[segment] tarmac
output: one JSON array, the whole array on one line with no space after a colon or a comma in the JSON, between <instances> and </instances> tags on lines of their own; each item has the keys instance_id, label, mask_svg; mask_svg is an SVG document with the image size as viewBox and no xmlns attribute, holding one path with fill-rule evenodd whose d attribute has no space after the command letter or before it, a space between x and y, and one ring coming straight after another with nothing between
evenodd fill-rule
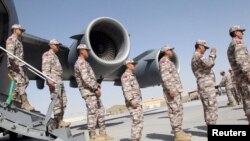
<instances>
[{"instance_id":1,"label":"tarmac","mask_svg":"<svg viewBox=\"0 0 250 141\"><path fill-rule=\"evenodd\" d=\"M171 129L170 120L167 111L167 107L157 108L151 109L144 111L144 126L142 136L142 141L173 141L174 139L172 132L171 134ZM204 119L203 108L200 100L196 100L188 103L184 103L184 107L183 128L184 130L192 134L192 141L207 141L207 129ZM241 105L238 105L234 107L227 107L227 97L224 95L217 97L219 112L219 116L217 124L224 125L247 125L248 123ZM112 117L108 117L106 123L107 133L114 137L114 141L130 141L131 131L131 119L129 114L124 114L118 116ZM84 131L86 135L86 139L88 140L88 133L87 128L86 121L77 122L71 124L72 132L77 132ZM27 138L23 138L20 135L18 140L23 141L41 141L35 139ZM8 141L8 136L3 137L0 133L0 141Z\"/></svg>"}]
</instances>

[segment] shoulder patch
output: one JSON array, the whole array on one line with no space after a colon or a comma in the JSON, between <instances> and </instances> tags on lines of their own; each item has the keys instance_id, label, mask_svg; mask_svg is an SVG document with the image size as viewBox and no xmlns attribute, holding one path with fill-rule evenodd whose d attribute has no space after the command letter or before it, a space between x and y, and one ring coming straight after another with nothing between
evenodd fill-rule
<instances>
[{"instance_id":1,"label":"shoulder patch","mask_svg":"<svg viewBox=\"0 0 250 141\"><path fill-rule=\"evenodd\" d=\"M13 42L14 41L12 37L9 37L6 42L9 43Z\"/></svg>"},{"instance_id":2,"label":"shoulder patch","mask_svg":"<svg viewBox=\"0 0 250 141\"><path fill-rule=\"evenodd\" d=\"M48 56L49 55L47 51L46 53L45 51L44 56Z\"/></svg>"},{"instance_id":3,"label":"shoulder patch","mask_svg":"<svg viewBox=\"0 0 250 141\"><path fill-rule=\"evenodd\" d=\"M166 62L164 60L160 60L160 64L162 64Z\"/></svg>"},{"instance_id":4,"label":"shoulder patch","mask_svg":"<svg viewBox=\"0 0 250 141\"><path fill-rule=\"evenodd\" d=\"M128 75L126 74L125 73L122 77L122 79L126 80L127 78L128 80Z\"/></svg>"},{"instance_id":5,"label":"shoulder patch","mask_svg":"<svg viewBox=\"0 0 250 141\"><path fill-rule=\"evenodd\" d=\"M84 63L86 62L82 61L81 60L80 65L84 66L86 64Z\"/></svg>"},{"instance_id":6,"label":"shoulder patch","mask_svg":"<svg viewBox=\"0 0 250 141\"><path fill-rule=\"evenodd\" d=\"M160 64L162 64L166 62L167 61L163 58L161 59L160 60Z\"/></svg>"}]
</instances>

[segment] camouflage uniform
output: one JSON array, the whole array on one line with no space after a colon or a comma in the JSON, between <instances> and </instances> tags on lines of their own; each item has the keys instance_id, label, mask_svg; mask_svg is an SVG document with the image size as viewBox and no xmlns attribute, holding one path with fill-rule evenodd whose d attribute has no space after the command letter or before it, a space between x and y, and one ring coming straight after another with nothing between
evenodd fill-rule
<instances>
[{"instance_id":1,"label":"camouflage uniform","mask_svg":"<svg viewBox=\"0 0 250 141\"><path fill-rule=\"evenodd\" d=\"M229 61L232 69L235 75L236 81L238 85L239 83L239 93L241 94L243 103L243 107L246 115L250 125L250 82L246 79L250 77L250 59L246 44L242 40L234 38L233 38L230 44L227 52Z\"/></svg>"},{"instance_id":2,"label":"camouflage uniform","mask_svg":"<svg viewBox=\"0 0 250 141\"><path fill-rule=\"evenodd\" d=\"M131 138L133 140L141 140L142 133L143 127L143 114L141 102L142 100L140 88L137 80L135 75L131 72L127 70L121 75L122 88L125 100L126 106L128 109L132 117L132 121ZM132 100L141 103L139 104L141 105L134 109L130 103Z\"/></svg>"},{"instance_id":3,"label":"camouflage uniform","mask_svg":"<svg viewBox=\"0 0 250 141\"><path fill-rule=\"evenodd\" d=\"M29 79L27 75L26 71L22 62L16 59L12 56L8 54L7 53L8 57L7 63L11 73L12 74L15 81L16 81L16 86L13 95L13 100L19 101L20 103L20 100L22 104L26 103L28 106L29 107L24 109L30 110L34 109L34 108L30 106L28 101L27 99L27 95L25 91L29 83ZM8 51L17 57L22 60L24 60L24 57L23 46L21 42L16 36L13 35L9 37L6 42L6 50ZM16 72L14 68L15 67L14 64L17 65L18 65L19 72ZM22 108L24 108L24 105L22 105Z\"/></svg>"},{"instance_id":4,"label":"camouflage uniform","mask_svg":"<svg viewBox=\"0 0 250 141\"><path fill-rule=\"evenodd\" d=\"M167 103L171 125L174 132L177 132L182 130L183 114L183 107L182 103L181 98L182 87L179 75L173 62L168 59L168 58L164 56L164 57L161 58L159 62L160 73L162 81L161 83L163 88L165 98ZM176 94L177 95L173 98L168 94L171 92L172 92Z\"/></svg>"},{"instance_id":5,"label":"camouflage uniform","mask_svg":"<svg viewBox=\"0 0 250 141\"><path fill-rule=\"evenodd\" d=\"M222 76L222 81L221 79L220 86L227 88L226 89L226 91L229 103L229 104L233 105L231 104L235 104L235 100L233 94L234 94L232 81L231 78L230 74Z\"/></svg>"},{"instance_id":6,"label":"camouflage uniform","mask_svg":"<svg viewBox=\"0 0 250 141\"><path fill-rule=\"evenodd\" d=\"M51 50L45 52L42 57L42 71L44 74L57 82L61 81L61 82L63 81L62 76L63 72L61 64L56 54ZM67 103L67 99L63 83L62 85L61 94L58 95L53 111L54 113L54 117L59 121L60 121L64 118L63 117ZM56 89L50 89L51 95L51 99L56 96Z\"/></svg>"},{"instance_id":7,"label":"camouflage uniform","mask_svg":"<svg viewBox=\"0 0 250 141\"><path fill-rule=\"evenodd\" d=\"M98 123L100 129L99 130L101 135L101 132L106 132L105 129L105 110L101 100L98 96L97 98L95 91L99 90L98 89L98 83L97 83L95 75L91 67L87 61L82 57L78 57L77 62L76 60L75 66L74 68L76 81L78 85L82 97L85 100L87 109L87 115L88 129L90 133L91 134L95 134L95 128Z\"/></svg>"},{"instance_id":8,"label":"camouflage uniform","mask_svg":"<svg viewBox=\"0 0 250 141\"><path fill-rule=\"evenodd\" d=\"M235 75L233 74L231 75L229 76L231 76L232 84L233 86L231 91L233 92L233 95L235 99L239 106L241 103L241 94L239 92L238 87L239 87L236 81Z\"/></svg>"},{"instance_id":9,"label":"camouflage uniform","mask_svg":"<svg viewBox=\"0 0 250 141\"><path fill-rule=\"evenodd\" d=\"M213 71L212 68L214 66L215 62L215 54L210 53L209 58L207 59L203 57L203 55L198 52L195 52L192 58L191 67L192 65L192 70L197 80L198 92L200 95L203 106L204 111L204 115L205 121L207 125L212 124L216 124L216 122L218 118L218 110L216 97L215 84L215 76Z\"/></svg>"},{"instance_id":10,"label":"camouflage uniform","mask_svg":"<svg viewBox=\"0 0 250 141\"><path fill-rule=\"evenodd\" d=\"M15 92L19 94L20 96L25 94L25 90L28 85L29 81L29 80L25 71L24 70L24 64L18 60L16 59L12 56L8 54L7 53L8 57L8 66L13 75L16 82L17 82L15 90ZM6 50L8 51L22 60L23 60L23 55L24 57L23 50L23 46L21 42L20 42L16 36L13 35L9 37L6 42ZM15 72L12 68L12 66L10 62L12 62L18 65L19 65L20 72Z\"/></svg>"}]
</instances>

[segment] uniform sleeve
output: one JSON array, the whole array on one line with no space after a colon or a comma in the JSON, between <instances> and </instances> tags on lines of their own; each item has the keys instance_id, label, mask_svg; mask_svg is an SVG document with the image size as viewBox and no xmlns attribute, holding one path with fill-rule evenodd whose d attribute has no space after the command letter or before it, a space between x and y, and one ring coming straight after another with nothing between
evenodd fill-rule
<instances>
[{"instance_id":1,"label":"uniform sleeve","mask_svg":"<svg viewBox=\"0 0 250 141\"><path fill-rule=\"evenodd\" d=\"M51 62L52 58L47 54L45 53L42 57L42 69L43 75L44 73L47 77L51 77Z\"/></svg>"},{"instance_id":2,"label":"uniform sleeve","mask_svg":"<svg viewBox=\"0 0 250 141\"><path fill-rule=\"evenodd\" d=\"M240 46L236 46L235 49L235 58L237 63L240 67L241 71L242 69L243 74L249 77L250 75L250 66L249 55L247 49L247 48Z\"/></svg>"},{"instance_id":3,"label":"uniform sleeve","mask_svg":"<svg viewBox=\"0 0 250 141\"><path fill-rule=\"evenodd\" d=\"M215 62L215 54L211 54L210 53L209 58L206 59L206 58L201 57L200 59L203 67L208 68L212 68L214 66Z\"/></svg>"},{"instance_id":4,"label":"uniform sleeve","mask_svg":"<svg viewBox=\"0 0 250 141\"><path fill-rule=\"evenodd\" d=\"M122 86L124 94L125 99L128 101L134 100L133 99L132 90L131 83L129 79L129 76L123 75L121 79Z\"/></svg>"},{"instance_id":5,"label":"uniform sleeve","mask_svg":"<svg viewBox=\"0 0 250 141\"><path fill-rule=\"evenodd\" d=\"M173 92L175 89L175 85L174 87L175 83L171 81L173 81L172 77L173 79L173 77L171 73L171 69L172 71L173 69L169 63L163 63L161 64L160 62L160 73L162 78L163 84L165 86L163 86L167 91L168 92Z\"/></svg>"},{"instance_id":6,"label":"uniform sleeve","mask_svg":"<svg viewBox=\"0 0 250 141\"><path fill-rule=\"evenodd\" d=\"M95 91L99 88L98 87L96 80L92 79L92 77L90 77L90 75L88 71L88 67L87 69L86 65L82 64L81 66L80 64L80 69L79 69L80 71L82 80L85 86L93 90L94 91Z\"/></svg>"},{"instance_id":7,"label":"uniform sleeve","mask_svg":"<svg viewBox=\"0 0 250 141\"><path fill-rule=\"evenodd\" d=\"M6 44L6 50L12 54L14 54L15 46L15 42L12 38L12 40L8 40ZM13 60L14 62L14 57L8 54L7 53L8 57L8 58L12 65Z\"/></svg>"}]
</instances>

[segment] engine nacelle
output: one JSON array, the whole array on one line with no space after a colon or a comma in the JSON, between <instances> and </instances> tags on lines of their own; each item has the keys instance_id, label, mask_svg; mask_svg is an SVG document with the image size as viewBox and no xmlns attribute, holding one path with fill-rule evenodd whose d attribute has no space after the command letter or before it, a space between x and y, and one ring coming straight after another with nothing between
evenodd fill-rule
<instances>
[{"instance_id":1,"label":"engine nacelle","mask_svg":"<svg viewBox=\"0 0 250 141\"><path fill-rule=\"evenodd\" d=\"M72 38L77 39L71 46L69 55L68 60L71 70L73 71L74 65L76 61L77 57L77 47L80 43L84 43L92 50L88 59L96 75L97 79L101 79L104 78L119 68L128 57L130 50L130 42L129 35L123 25L116 20L111 18L105 17L101 17L96 19L95 19L88 24L86 28L82 33L78 35L72 36Z\"/></svg>"},{"instance_id":2,"label":"engine nacelle","mask_svg":"<svg viewBox=\"0 0 250 141\"><path fill-rule=\"evenodd\" d=\"M135 74L137 78L141 88L143 88L156 85L160 85L161 81L159 70L159 63L158 63L161 57L160 50L150 50L146 51L135 58L133 59L139 63L136 66ZM180 70L179 66L179 62L176 53L174 53L174 56L172 60L174 63L178 71Z\"/></svg>"}]
</instances>

